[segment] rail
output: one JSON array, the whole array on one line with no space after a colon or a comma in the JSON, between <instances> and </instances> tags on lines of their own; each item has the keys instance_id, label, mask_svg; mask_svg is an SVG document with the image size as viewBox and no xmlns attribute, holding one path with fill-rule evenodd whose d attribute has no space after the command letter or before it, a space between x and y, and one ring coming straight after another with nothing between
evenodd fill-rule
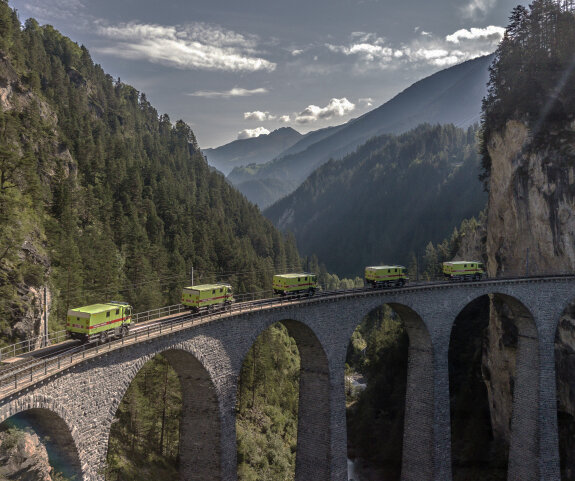
<instances>
[{"instance_id":1,"label":"rail","mask_svg":"<svg viewBox=\"0 0 575 481\"><path fill-rule=\"evenodd\" d=\"M54 345L69 339L67 330L59 330L46 335L35 336L19 342L0 348L0 361L27 354L38 349ZM167 317L187 311L188 309L181 304L176 304L133 314L132 317L132 322L137 323L146 322L160 318ZM261 291L257 292L236 295L235 298L241 302L251 301L268 297L272 295L272 291Z\"/></svg>"},{"instance_id":2,"label":"rail","mask_svg":"<svg viewBox=\"0 0 575 481\"><path fill-rule=\"evenodd\" d=\"M33 384L63 369L88 359L99 356L103 352L107 352L121 348L126 345L135 344L141 341L188 328L193 325L201 324L237 314L261 311L275 307L313 303L350 297L376 295L381 293L383 289L363 288L354 288L341 290L323 290L312 296L298 297L264 298L238 302L224 309L199 313L187 313L169 318L165 318L160 322L137 325L128 336L102 344L86 344L74 347L64 352L31 361L25 365L10 371L0 373L0 398L5 397ZM544 280L562 280L575 277L571 275L543 276L535 276L528 278L502 279L492 279L471 283L472 285L497 284L512 282L536 282ZM446 288L453 286L444 282L428 282L424 283L413 283L401 288L386 292L405 292ZM153 310L159 314L161 310Z\"/></svg>"},{"instance_id":3,"label":"rail","mask_svg":"<svg viewBox=\"0 0 575 481\"><path fill-rule=\"evenodd\" d=\"M291 298L282 298L278 299L255 299L234 304L224 309L199 313L192 313L188 311L184 314L161 322L138 326L126 337L103 344L84 344L80 346L76 346L55 356L48 355L44 358L35 359L8 372L0 372L0 397L4 397L63 369L106 352L118 349L125 345L134 344L141 340L157 337L167 333L185 329L193 325L211 321L239 313L256 311L268 308L272 305L282 305L300 303L301 299ZM247 297L258 297L256 294ZM307 297L307 301L314 299Z\"/></svg>"},{"instance_id":4,"label":"rail","mask_svg":"<svg viewBox=\"0 0 575 481\"><path fill-rule=\"evenodd\" d=\"M0 348L0 361L25 354L40 348L48 346L62 342L68 338L66 329L50 333L47 336L43 335L32 337L14 344Z\"/></svg>"}]
</instances>

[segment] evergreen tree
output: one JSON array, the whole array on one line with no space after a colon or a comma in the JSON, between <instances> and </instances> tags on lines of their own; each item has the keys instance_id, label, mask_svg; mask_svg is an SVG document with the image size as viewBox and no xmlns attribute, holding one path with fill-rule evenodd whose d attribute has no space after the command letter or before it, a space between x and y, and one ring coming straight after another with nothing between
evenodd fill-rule
<instances>
[{"instance_id":1,"label":"evergreen tree","mask_svg":"<svg viewBox=\"0 0 575 481\"><path fill-rule=\"evenodd\" d=\"M536 0L526 8L520 5L513 9L504 37L497 50L490 71L487 96L483 99L481 135L482 172L480 177L487 189L491 166L491 160L488 147L493 132L501 131L507 121L513 119L523 121L529 128L534 141L525 149L534 149L545 143L551 143L555 140L550 133L553 125L561 125L575 119L575 21L575 13L572 2L558 2L554 0Z\"/></svg>"}]
</instances>

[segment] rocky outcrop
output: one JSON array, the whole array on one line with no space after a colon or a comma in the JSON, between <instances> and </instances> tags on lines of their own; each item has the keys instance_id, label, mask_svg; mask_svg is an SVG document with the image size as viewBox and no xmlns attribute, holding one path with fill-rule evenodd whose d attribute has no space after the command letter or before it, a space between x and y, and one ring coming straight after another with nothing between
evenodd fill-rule
<instances>
[{"instance_id":1,"label":"rocky outcrop","mask_svg":"<svg viewBox=\"0 0 575 481\"><path fill-rule=\"evenodd\" d=\"M564 132L554 134L552 143L534 148L529 130L526 125L518 121L508 121L503 132L494 134L489 141L488 149L492 162L489 192L487 228L487 239L488 271L490 276L500 276L570 272L575 271L575 178L574 145L571 140L575 129L575 124L571 124Z\"/></svg>"},{"instance_id":2,"label":"rocky outcrop","mask_svg":"<svg viewBox=\"0 0 575 481\"><path fill-rule=\"evenodd\" d=\"M50 256L47 251L45 234L41 219L33 209L22 204L16 218L11 222L10 232L0 237L0 285L4 302L2 312L4 321L0 327L0 339L9 342L32 338L42 333L45 321L45 311L49 312L51 305L51 289L46 280L50 280L51 268ZM37 116L38 120L42 122L46 135L41 140L33 139L28 131L21 143L13 138L9 141L3 139L13 151L15 156L20 158L30 154L37 158L37 170L41 182L47 185L53 183L57 168L61 168L63 177L71 177L75 180L77 176L77 165L68 149L59 139L57 130L58 116L45 100L24 83L6 58L0 56L0 111L4 114L18 114L26 118ZM50 157L40 155L41 149L52 152ZM47 205L51 200L46 197L45 201ZM23 144L29 151L24 153ZM43 303L46 296L46 311Z\"/></svg>"},{"instance_id":3,"label":"rocky outcrop","mask_svg":"<svg viewBox=\"0 0 575 481\"><path fill-rule=\"evenodd\" d=\"M503 131L492 134L487 147L492 160L487 219L487 270L491 277L575 272L575 123L546 133L546 142L536 139L536 146L527 125L518 121L508 121ZM492 299L489 329L483 363L484 378L487 384L494 435L508 442L515 370L515 347L517 336L513 318L506 306ZM563 474L575 473L575 363L573 356L575 352L575 305L562 315L555 342L557 375L558 411Z\"/></svg>"},{"instance_id":4,"label":"rocky outcrop","mask_svg":"<svg viewBox=\"0 0 575 481\"><path fill-rule=\"evenodd\" d=\"M22 431L14 429L9 429L0 433L0 479L26 481L52 481L52 473L53 469L50 465L46 448L42 443L37 435L26 431Z\"/></svg>"}]
</instances>

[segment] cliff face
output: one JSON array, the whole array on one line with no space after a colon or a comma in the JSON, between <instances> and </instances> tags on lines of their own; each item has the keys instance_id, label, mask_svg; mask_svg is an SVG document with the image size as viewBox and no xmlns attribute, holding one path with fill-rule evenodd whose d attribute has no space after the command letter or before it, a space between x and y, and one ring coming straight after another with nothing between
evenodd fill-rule
<instances>
[{"instance_id":1,"label":"cliff face","mask_svg":"<svg viewBox=\"0 0 575 481\"><path fill-rule=\"evenodd\" d=\"M11 430L0 432L0 479L27 481L52 481L52 468L49 463L46 447L42 443L37 435L25 431Z\"/></svg>"},{"instance_id":2,"label":"cliff face","mask_svg":"<svg viewBox=\"0 0 575 481\"><path fill-rule=\"evenodd\" d=\"M487 222L487 238L488 272L490 276L508 276L513 275L573 272L575 268L575 144L572 139L575 132L575 123L570 124L565 130L553 136L553 143L531 154L526 148L531 142L529 130L522 122L508 121L503 132L494 134L491 138L488 148L492 161Z\"/></svg>"},{"instance_id":3,"label":"cliff face","mask_svg":"<svg viewBox=\"0 0 575 481\"><path fill-rule=\"evenodd\" d=\"M492 162L487 220L487 267L490 277L553 273L575 273L575 122L558 131L548 133L549 143L533 148L530 131L522 122L508 121L503 131L492 135L488 147ZM505 306L492 299L488 334L483 361L483 370L488 389L491 415L494 434L508 442L514 377L516 334L512 317ZM575 471L575 366L572 359L575 352L575 305L563 314L557 333L555 346L557 363L558 409L562 466L563 473Z\"/></svg>"},{"instance_id":4,"label":"cliff face","mask_svg":"<svg viewBox=\"0 0 575 481\"><path fill-rule=\"evenodd\" d=\"M51 290L44 280L50 276L51 262L47 251L45 231L41 217L34 205L21 200L18 196L11 211L6 208L4 198L0 199L1 210L0 223L10 224L3 225L4 235L0 237L0 289L4 304L1 309L5 315L0 326L0 344L3 339L25 339L43 332L44 322L44 290L47 290L47 312L50 308ZM42 167L38 172L40 182L50 186L57 166L61 166L69 177L73 160L68 149L63 147L57 136L58 117L46 102L22 83L17 73L5 58L0 58L0 111L2 115L2 125L0 133L4 149L11 148L19 158L24 156L26 148L35 157L39 157L40 143L44 152L50 152L50 157L43 158ZM38 140L31 128L19 143L5 118L18 117L28 121L31 114L35 114L48 134L43 140ZM22 175L19 171L13 177L18 188ZM6 198L12 190L12 186L8 185L1 194ZM12 167L8 164L1 164L0 169L8 170Z\"/></svg>"}]
</instances>

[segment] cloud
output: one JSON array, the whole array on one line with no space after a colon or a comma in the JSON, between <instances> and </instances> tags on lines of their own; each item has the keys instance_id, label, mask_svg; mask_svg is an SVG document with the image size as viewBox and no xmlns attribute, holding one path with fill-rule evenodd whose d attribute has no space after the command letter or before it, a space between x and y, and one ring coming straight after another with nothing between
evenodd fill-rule
<instances>
[{"instance_id":1,"label":"cloud","mask_svg":"<svg viewBox=\"0 0 575 481\"><path fill-rule=\"evenodd\" d=\"M182 69L192 69L239 72L272 71L276 68L276 64L258 56L256 49L259 41L254 35L247 36L215 26L199 23L194 23L183 26L168 26L130 22L109 26L100 26L96 31L102 36L113 41L114 45L96 49L100 53L130 59L138 59Z\"/></svg>"},{"instance_id":2,"label":"cloud","mask_svg":"<svg viewBox=\"0 0 575 481\"><path fill-rule=\"evenodd\" d=\"M295 120L297 123L304 124L310 123L322 119L330 119L334 117L340 117L349 113L355 109L355 104L351 103L347 98L335 99L337 98L332 98L326 107L321 108L321 107L314 105L310 105L303 110L303 111L296 115Z\"/></svg>"},{"instance_id":3,"label":"cloud","mask_svg":"<svg viewBox=\"0 0 575 481\"><path fill-rule=\"evenodd\" d=\"M26 3L25 6L29 13L36 18L42 23L57 20L75 19L77 21L81 18L82 23L87 19L83 18L85 14L84 10L85 6L82 0L31 0Z\"/></svg>"},{"instance_id":4,"label":"cloud","mask_svg":"<svg viewBox=\"0 0 575 481\"><path fill-rule=\"evenodd\" d=\"M396 46L391 44L384 38L373 33L357 32L351 33L349 45L340 45L326 44L325 47L331 52L340 54L355 59L353 68L356 73L361 75L373 71L396 69L407 64L424 66L429 65L441 67L447 67L473 58L491 53L495 50L504 33L505 29L501 27L491 25L483 28L472 27L468 29L461 29L443 38L439 38L428 32L422 31L418 26L414 30L415 36L410 42Z\"/></svg>"},{"instance_id":5,"label":"cloud","mask_svg":"<svg viewBox=\"0 0 575 481\"><path fill-rule=\"evenodd\" d=\"M191 96L209 98L222 98L241 97L250 96L254 95L267 93L269 91L265 88L247 89L235 87L230 90L226 91L198 91L187 94L187 95Z\"/></svg>"},{"instance_id":6,"label":"cloud","mask_svg":"<svg viewBox=\"0 0 575 481\"><path fill-rule=\"evenodd\" d=\"M358 104L359 104L363 107L371 107L373 104L373 99L369 97L367 98L359 98L358 100Z\"/></svg>"},{"instance_id":7,"label":"cloud","mask_svg":"<svg viewBox=\"0 0 575 481\"><path fill-rule=\"evenodd\" d=\"M497 0L471 0L468 4L462 7L462 12L464 17L469 18L474 18L478 16L483 16L497 4Z\"/></svg>"},{"instance_id":8,"label":"cloud","mask_svg":"<svg viewBox=\"0 0 575 481\"><path fill-rule=\"evenodd\" d=\"M246 112L243 114L245 120L256 120L260 121L271 120L275 120L276 116L272 115L268 112L256 111L252 111L254 112Z\"/></svg>"},{"instance_id":9,"label":"cloud","mask_svg":"<svg viewBox=\"0 0 575 481\"><path fill-rule=\"evenodd\" d=\"M342 45L325 44L331 52L340 53L346 56L356 58L359 66L363 69L368 68L384 68L391 65L392 61L397 57L402 55L401 51L393 48L386 43L385 39L378 37L374 34L370 34L362 32L355 32L351 35L352 41L348 46Z\"/></svg>"},{"instance_id":10,"label":"cloud","mask_svg":"<svg viewBox=\"0 0 575 481\"><path fill-rule=\"evenodd\" d=\"M278 120L282 123L289 123L291 120L290 116L288 115L281 115Z\"/></svg>"},{"instance_id":11,"label":"cloud","mask_svg":"<svg viewBox=\"0 0 575 481\"><path fill-rule=\"evenodd\" d=\"M445 37L446 41L453 43L459 44L461 40L472 40L483 39L495 42L499 42L503 37L506 28L491 25L484 28L478 28L462 29L458 30L452 34Z\"/></svg>"},{"instance_id":12,"label":"cloud","mask_svg":"<svg viewBox=\"0 0 575 481\"><path fill-rule=\"evenodd\" d=\"M245 129L239 132L238 133L237 139L239 140L241 139L245 139L257 137L261 135L267 135L271 132L263 127L259 127L255 129Z\"/></svg>"},{"instance_id":13,"label":"cloud","mask_svg":"<svg viewBox=\"0 0 575 481\"><path fill-rule=\"evenodd\" d=\"M356 56L364 62L376 62L382 64L390 62L395 57L395 50L387 44L385 39L373 33L357 32L351 33L352 42L347 46L335 45L326 43L326 47L331 51L337 53L341 53L347 56Z\"/></svg>"},{"instance_id":14,"label":"cloud","mask_svg":"<svg viewBox=\"0 0 575 481\"><path fill-rule=\"evenodd\" d=\"M303 52L303 50L301 49L295 49L291 51L291 55L293 56L297 56L302 54Z\"/></svg>"}]
</instances>

